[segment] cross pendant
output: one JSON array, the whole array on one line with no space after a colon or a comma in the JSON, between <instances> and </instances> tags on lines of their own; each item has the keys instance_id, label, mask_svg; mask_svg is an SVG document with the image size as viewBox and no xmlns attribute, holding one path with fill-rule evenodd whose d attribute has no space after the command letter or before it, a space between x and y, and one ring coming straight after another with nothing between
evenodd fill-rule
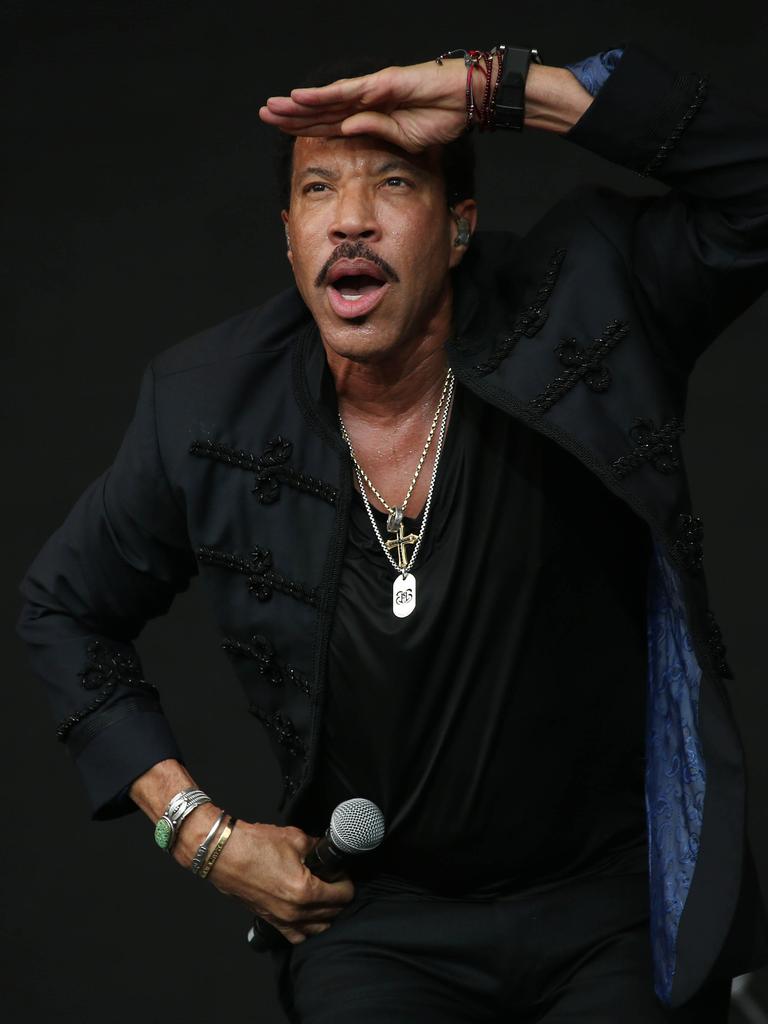
<instances>
[{"instance_id":1,"label":"cross pendant","mask_svg":"<svg viewBox=\"0 0 768 1024\"><path fill-rule=\"evenodd\" d=\"M389 552L397 547L397 555L398 565L400 569L404 569L408 563L408 554L406 549L406 545L414 545L418 540L420 535L414 534L410 534L406 536L404 533L404 524L401 518L396 528L397 536L392 539L386 541L386 547ZM390 531L395 533L395 530Z\"/></svg>"}]
</instances>

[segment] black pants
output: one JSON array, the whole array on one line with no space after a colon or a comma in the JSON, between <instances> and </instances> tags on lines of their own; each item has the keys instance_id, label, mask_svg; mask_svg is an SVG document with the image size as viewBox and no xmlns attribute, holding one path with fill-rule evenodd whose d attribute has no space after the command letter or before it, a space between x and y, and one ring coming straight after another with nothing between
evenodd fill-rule
<instances>
[{"instance_id":1,"label":"black pants","mask_svg":"<svg viewBox=\"0 0 768 1024\"><path fill-rule=\"evenodd\" d=\"M491 901L476 901L376 894L375 889L358 886L353 900L326 931L273 953L281 1002L290 1021L299 1024L451 1024L465 1022L511 1024L727 1024L731 979L710 980L695 998L675 1012L664 1007L654 994L648 926L648 884L646 875L632 874L572 882L538 895Z\"/></svg>"}]
</instances>

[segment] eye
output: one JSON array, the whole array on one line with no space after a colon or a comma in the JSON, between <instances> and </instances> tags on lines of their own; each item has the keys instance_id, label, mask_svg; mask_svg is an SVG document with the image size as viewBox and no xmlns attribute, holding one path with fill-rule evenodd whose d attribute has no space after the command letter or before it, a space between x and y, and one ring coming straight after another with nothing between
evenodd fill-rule
<instances>
[{"instance_id":1,"label":"eye","mask_svg":"<svg viewBox=\"0 0 768 1024\"><path fill-rule=\"evenodd\" d=\"M396 176L385 179L385 184L397 188L402 188L406 187L410 184L407 180L402 177Z\"/></svg>"},{"instance_id":2,"label":"eye","mask_svg":"<svg viewBox=\"0 0 768 1024\"><path fill-rule=\"evenodd\" d=\"M323 182L313 182L306 184L303 190L304 194L313 193L319 193L327 189L327 184Z\"/></svg>"}]
</instances>

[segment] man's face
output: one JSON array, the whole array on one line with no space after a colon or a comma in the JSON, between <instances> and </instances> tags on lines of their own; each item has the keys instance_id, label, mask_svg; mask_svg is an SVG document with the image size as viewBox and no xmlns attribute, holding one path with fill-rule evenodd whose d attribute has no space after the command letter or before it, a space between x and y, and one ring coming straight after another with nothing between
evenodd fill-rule
<instances>
[{"instance_id":1,"label":"man's face","mask_svg":"<svg viewBox=\"0 0 768 1024\"><path fill-rule=\"evenodd\" d=\"M371 136L342 138L297 138L294 148L290 211L282 213L290 238L289 256L299 291L317 323L325 344L338 355L357 361L375 361L387 356L397 347L433 328L450 313L450 268L459 262L465 249L452 245L456 232L455 217L448 208L438 146L415 156ZM474 226L475 202L467 200L453 208Z\"/></svg>"}]
</instances>

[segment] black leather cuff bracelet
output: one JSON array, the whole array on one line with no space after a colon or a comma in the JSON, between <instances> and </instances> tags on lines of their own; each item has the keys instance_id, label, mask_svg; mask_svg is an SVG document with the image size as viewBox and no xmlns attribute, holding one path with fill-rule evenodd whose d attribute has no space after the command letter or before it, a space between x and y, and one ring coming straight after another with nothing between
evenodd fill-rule
<instances>
[{"instance_id":1,"label":"black leather cuff bracelet","mask_svg":"<svg viewBox=\"0 0 768 1024\"><path fill-rule=\"evenodd\" d=\"M520 131L524 128L525 105L525 90L527 77L531 61L541 64L542 60L538 50L530 48L521 48L504 46L503 76L497 92L493 127Z\"/></svg>"}]
</instances>

